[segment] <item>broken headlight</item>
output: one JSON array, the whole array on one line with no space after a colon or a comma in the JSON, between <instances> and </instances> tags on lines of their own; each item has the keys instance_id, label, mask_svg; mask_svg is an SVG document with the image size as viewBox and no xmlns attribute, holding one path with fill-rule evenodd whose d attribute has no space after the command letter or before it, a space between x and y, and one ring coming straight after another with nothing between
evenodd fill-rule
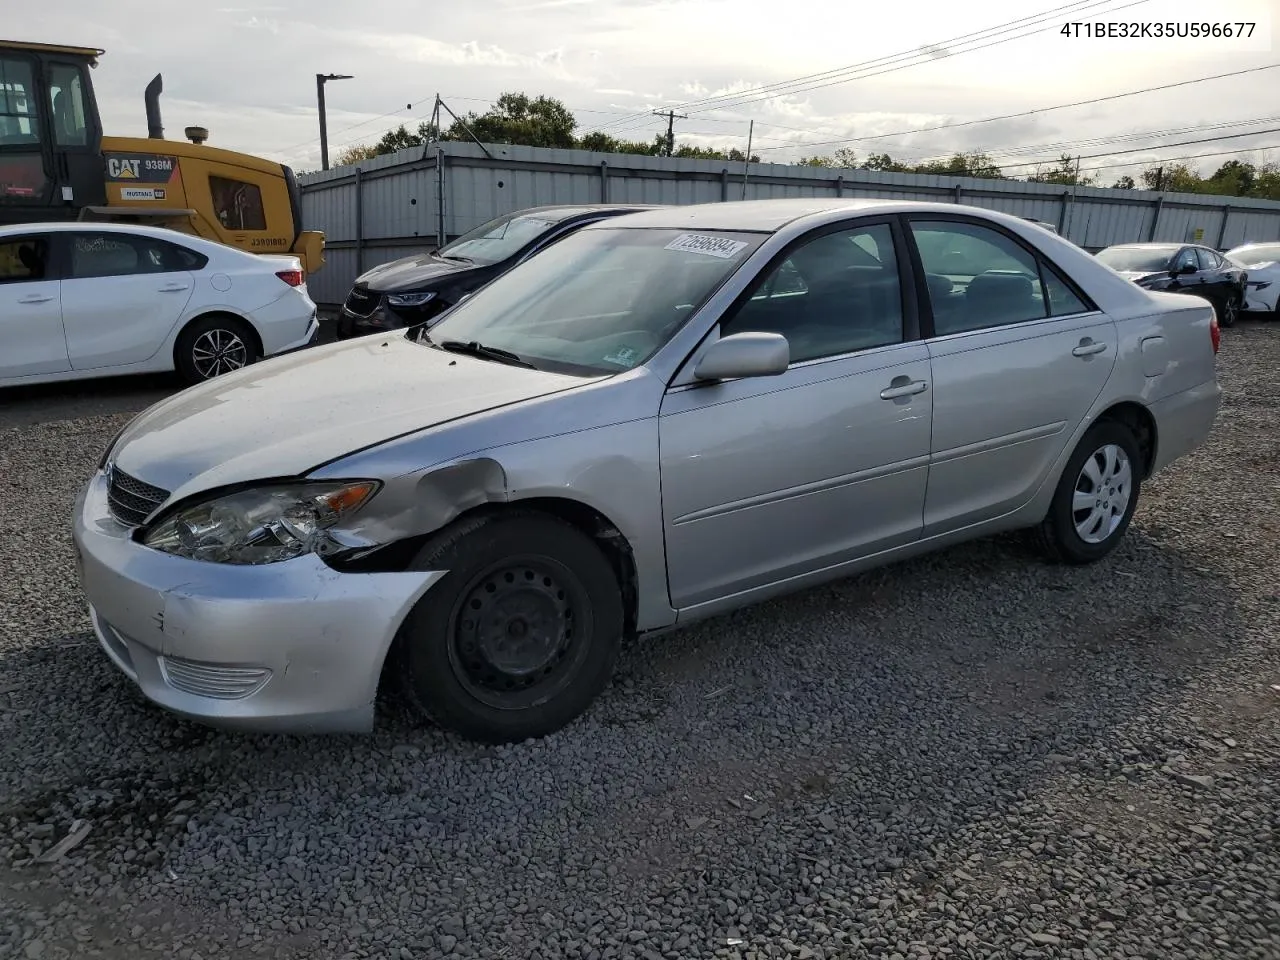
<instances>
[{"instance_id":1,"label":"broken headlight","mask_svg":"<svg viewBox=\"0 0 1280 960\"><path fill-rule=\"evenodd\" d=\"M324 532L368 501L379 487L376 481L309 483L253 488L219 496L174 510L144 535L144 544L157 550L190 559L242 565L275 563L322 550L328 541Z\"/></svg>"}]
</instances>

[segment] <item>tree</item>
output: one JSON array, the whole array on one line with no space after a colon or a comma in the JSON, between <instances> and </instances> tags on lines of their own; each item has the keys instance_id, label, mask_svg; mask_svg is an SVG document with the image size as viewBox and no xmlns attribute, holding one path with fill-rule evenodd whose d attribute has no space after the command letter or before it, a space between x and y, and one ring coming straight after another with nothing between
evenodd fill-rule
<instances>
[{"instance_id":1,"label":"tree","mask_svg":"<svg viewBox=\"0 0 1280 960\"><path fill-rule=\"evenodd\" d=\"M1049 183L1068 185L1089 185L1094 181L1094 177L1080 177L1077 160L1066 154L1062 154L1057 165L1044 172L1038 168L1035 174L1027 177L1028 182Z\"/></svg>"},{"instance_id":2,"label":"tree","mask_svg":"<svg viewBox=\"0 0 1280 960\"><path fill-rule=\"evenodd\" d=\"M736 148L727 150L709 147L699 147L688 145L679 145L673 152L672 156L698 159L721 160L743 162L747 159L744 152ZM752 155L749 162L758 163L762 161L758 155Z\"/></svg>"},{"instance_id":3,"label":"tree","mask_svg":"<svg viewBox=\"0 0 1280 960\"><path fill-rule=\"evenodd\" d=\"M515 144L538 147L571 148L577 145L574 135L577 119L559 99L543 96L531 97L522 93L502 93L488 111L482 114L469 113L463 120L481 142ZM467 134L456 122L449 132L448 139L461 139Z\"/></svg>"},{"instance_id":4,"label":"tree","mask_svg":"<svg viewBox=\"0 0 1280 960\"><path fill-rule=\"evenodd\" d=\"M354 165L379 155L380 152L376 144L357 144L348 147L341 151L335 158L335 165L340 166Z\"/></svg>"},{"instance_id":5,"label":"tree","mask_svg":"<svg viewBox=\"0 0 1280 960\"><path fill-rule=\"evenodd\" d=\"M1188 193L1203 193L1203 182L1196 171L1183 162L1176 162L1151 167L1142 172L1141 178L1146 189Z\"/></svg>"},{"instance_id":6,"label":"tree","mask_svg":"<svg viewBox=\"0 0 1280 960\"><path fill-rule=\"evenodd\" d=\"M661 144L656 140L651 143L619 140L601 131L593 131L582 136L577 143L578 148L595 152L640 155L658 155L665 151L665 138L660 136Z\"/></svg>"},{"instance_id":7,"label":"tree","mask_svg":"<svg viewBox=\"0 0 1280 960\"><path fill-rule=\"evenodd\" d=\"M1131 190L1136 188L1134 178L1128 175L1122 175L1112 186L1113 189L1124 189Z\"/></svg>"},{"instance_id":8,"label":"tree","mask_svg":"<svg viewBox=\"0 0 1280 960\"><path fill-rule=\"evenodd\" d=\"M1209 177L1204 181L1206 192L1229 196L1246 197L1252 195L1257 179L1257 172L1253 164L1234 159L1224 163Z\"/></svg>"},{"instance_id":9,"label":"tree","mask_svg":"<svg viewBox=\"0 0 1280 960\"><path fill-rule=\"evenodd\" d=\"M931 161L908 168L910 172L951 176L961 176L996 179L1004 179L1001 169L993 163L987 154L981 150L970 153L957 153L947 160L941 161Z\"/></svg>"},{"instance_id":10,"label":"tree","mask_svg":"<svg viewBox=\"0 0 1280 960\"><path fill-rule=\"evenodd\" d=\"M903 164L893 160L887 153L870 154L867 159L861 166L865 169L882 172L910 172L910 168Z\"/></svg>"},{"instance_id":11,"label":"tree","mask_svg":"<svg viewBox=\"0 0 1280 960\"><path fill-rule=\"evenodd\" d=\"M856 153L852 148L842 147L831 156L818 156L802 158L799 163L806 166L843 169L852 169L858 167Z\"/></svg>"}]
</instances>

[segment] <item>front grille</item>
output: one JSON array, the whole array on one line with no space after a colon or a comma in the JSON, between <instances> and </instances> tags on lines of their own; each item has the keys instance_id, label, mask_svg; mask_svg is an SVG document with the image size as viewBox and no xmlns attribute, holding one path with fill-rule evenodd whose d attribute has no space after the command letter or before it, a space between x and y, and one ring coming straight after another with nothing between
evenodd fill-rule
<instances>
[{"instance_id":1,"label":"front grille","mask_svg":"<svg viewBox=\"0 0 1280 960\"><path fill-rule=\"evenodd\" d=\"M141 525L149 515L169 497L170 492L138 480L113 465L110 469L108 489L108 504L111 515L121 523L133 527Z\"/></svg>"},{"instance_id":2,"label":"front grille","mask_svg":"<svg viewBox=\"0 0 1280 960\"><path fill-rule=\"evenodd\" d=\"M167 683L177 690L197 696L228 700L241 699L252 694L261 688L270 677L270 669L251 667L232 667L162 656L160 663L162 673Z\"/></svg>"},{"instance_id":3,"label":"front grille","mask_svg":"<svg viewBox=\"0 0 1280 960\"><path fill-rule=\"evenodd\" d=\"M345 302L346 309L356 316L366 317L373 313L379 302L380 295L370 292L367 287L355 286L350 292Z\"/></svg>"}]
</instances>

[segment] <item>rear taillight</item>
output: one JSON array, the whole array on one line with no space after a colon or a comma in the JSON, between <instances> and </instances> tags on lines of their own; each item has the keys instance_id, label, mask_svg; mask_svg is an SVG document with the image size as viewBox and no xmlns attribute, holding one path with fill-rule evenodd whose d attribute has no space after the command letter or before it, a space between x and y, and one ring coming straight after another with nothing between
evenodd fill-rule
<instances>
[{"instance_id":1,"label":"rear taillight","mask_svg":"<svg viewBox=\"0 0 1280 960\"><path fill-rule=\"evenodd\" d=\"M1211 318L1210 329L1212 346L1215 354L1219 353L1221 335L1218 320L1215 311Z\"/></svg>"},{"instance_id":2,"label":"rear taillight","mask_svg":"<svg viewBox=\"0 0 1280 960\"><path fill-rule=\"evenodd\" d=\"M300 270L289 270L279 271L275 274L287 284L293 287L301 286L305 281L305 271Z\"/></svg>"}]
</instances>

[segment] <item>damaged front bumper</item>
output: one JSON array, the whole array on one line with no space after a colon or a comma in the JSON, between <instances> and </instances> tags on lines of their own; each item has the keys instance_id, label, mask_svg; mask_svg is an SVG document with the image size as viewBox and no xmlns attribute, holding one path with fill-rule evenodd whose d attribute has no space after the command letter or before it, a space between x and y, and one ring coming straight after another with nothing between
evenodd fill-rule
<instances>
[{"instance_id":1,"label":"damaged front bumper","mask_svg":"<svg viewBox=\"0 0 1280 960\"><path fill-rule=\"evenodd\" d=\"M74 511L73 535L82 587L88 600L93 627L106 654L155 703L175 713L217 726L269 732L302 733L365 732L372 730L376 692L383 662L399 625L417 601L444 572L350 573L336 571L313 555L261 566L237 566L190 560L162 553L137 543L107 509L106 478L98 472L82 492Z\"/></svg>"}]
</instances>

